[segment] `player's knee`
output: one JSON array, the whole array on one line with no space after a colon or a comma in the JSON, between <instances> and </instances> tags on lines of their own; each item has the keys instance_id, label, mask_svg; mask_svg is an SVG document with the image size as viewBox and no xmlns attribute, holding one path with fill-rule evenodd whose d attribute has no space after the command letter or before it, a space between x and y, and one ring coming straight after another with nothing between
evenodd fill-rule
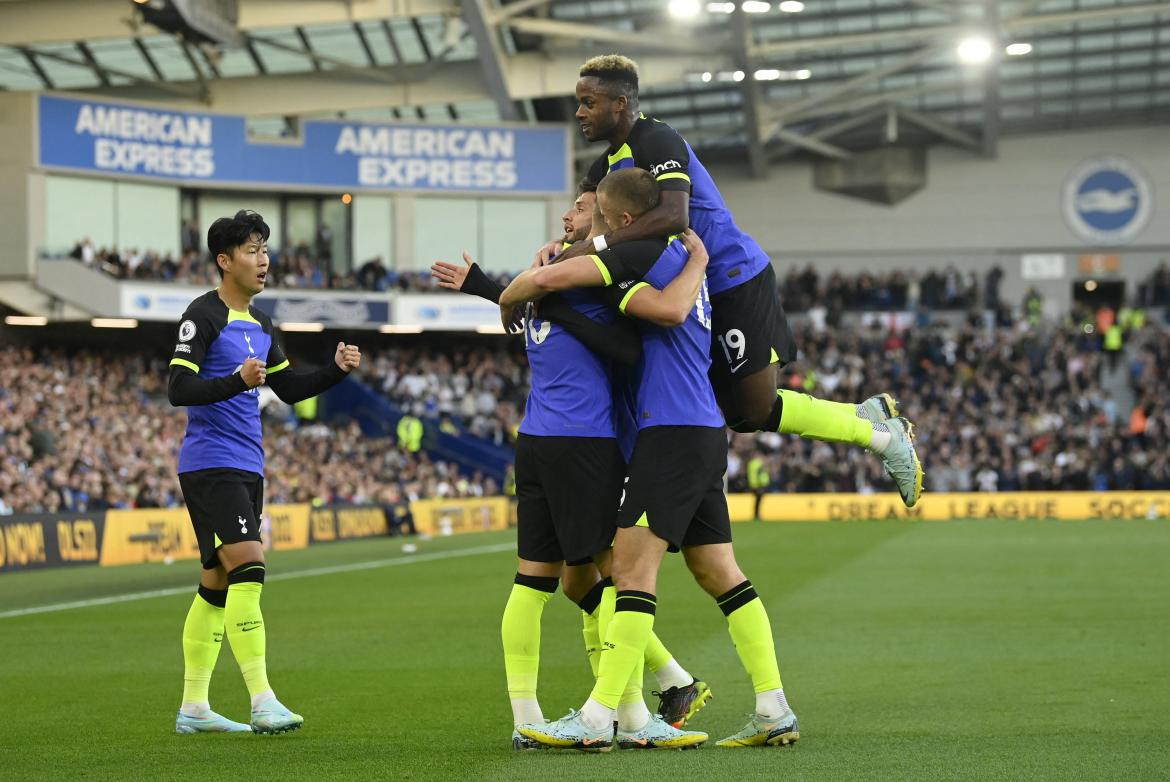
<instances>
[{"instance_id":1,"label":"player's knee","mask_svg":"<svg viewBox=\"0 0 1170 782\"><path fill-rule=\"evenodd\" d=\"M227 578L229 585L245 583L258 583L263 584L265 579L266 569L264 562L254 561L250 561L242 564L234 568L228 573Z\"/></svg>"}]
</instances>

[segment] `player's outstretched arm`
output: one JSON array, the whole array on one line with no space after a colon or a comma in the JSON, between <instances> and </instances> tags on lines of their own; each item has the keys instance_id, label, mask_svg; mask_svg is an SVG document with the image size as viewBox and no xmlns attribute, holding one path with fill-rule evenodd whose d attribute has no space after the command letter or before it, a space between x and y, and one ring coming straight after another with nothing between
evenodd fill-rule
<instances>
[{"instance_id":1,"label":"player's outstretched arm","mask_svg":"<svg viewBox=\"0 0 1170 782\"><path fill-rule=\"evenodd\" d=\"M188 366L176 364L171 365L168 387L168 399L172 406L194 406L211 404L224 401L234 396L264 383L266 378L265 362L250 357L244 364L240 371L228 376L212 378L203 378Z\"/></svg>"},{"instance_id":2,"label":"player's outstretched arm","mask_svg":"<svg viewBox=\"0 0 1170 782\"><path fill-rule=\"evenodd\" d=\"M361 355L358 347L339 342L335 352L334 361L324 367L313 371L299 372L290 368L287 360L281 368L268 373L267 383L281 400L288 404L294 404L317 395L337 384L347 376L350 371L360 366Z\"/></svg>"},{"instance_id":3,"label":"player's outstretched arm","mask_svg":"<svg viewBox=\"0 0 1170 782\"><path fill-rule=\"evenodd\" d=\"M654 323L659 326L672 327L681 325L695 306L706 272L708 257L705 247L695 232L688 228L680 237L689 254L688 260L681 271L662 291L645 282L638 283L629 289L620 306L622 312Z\"/></svg>"},{"instance_id":4,"label":"player's outstretched arm","mask_svg":"<svg viewBox=\"0 0 1170 782\"><path fill-rule=\"evenodd\" d=\"M607 246L613 246L625 242L643 239L653 239L682 233L689 225L689 192L678 190L663 190L660 194L659 203L632 223L619 229L608 231L603 235ZM590 238L576 243L565 249L557 256L556 266L571 258L585 256L596 252L594 241Z\"/></svg>"},{"instance_id":5,"label":"player's outstretched arm","mask_svg":"<svg viewBox=\"0 0 1170 782\"><path fill-rule=\"evenodd\" d=\"M432 277L436 279L440 287L481 297L498 304L500 296L504 289L499 283L487 276L473 260L468 252L463 251L464 266L437 260L431 267Z\"/></svg>"}]
</instances>

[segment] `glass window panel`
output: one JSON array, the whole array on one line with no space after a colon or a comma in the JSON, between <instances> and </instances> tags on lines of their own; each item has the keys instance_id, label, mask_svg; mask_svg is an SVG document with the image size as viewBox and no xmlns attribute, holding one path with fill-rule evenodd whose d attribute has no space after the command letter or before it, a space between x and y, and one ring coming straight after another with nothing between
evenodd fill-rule
<instances>
[{"instance_id":1,"label":"glass window panel","mask_svg":"<svg viewBox=\"0 0 1170 782\"><path fill-rule=\"evenodd\" d=\"M391 22L390 26L395 40L405 63L421 63L426 59L417 35L408 20L397 19Z\"/></svg>"},{"instance_id":2,"label":"glass window panel","mask_svg":"<svg viewBox=\"0 0 1170 782\"><path fill-rule=\"evenodd\" d=\"M178 44L168 38L161 38L148 44L147 47L153 59L168 81L185 81L194 80L196 76L189 63Z\"/></svg>"},{"instance_id":3,"label":"glass window panel","mask_svg":"<svg viewBox=\"0 0 1170 782\"><path fill-rule=\"evenodd\" d=\"M345 62L354 66L368 66L368 60L351 25L347 24L336 24L325 26L318 26L306 28L305 32L312 48L316 52Z\"/></svg>"},{"instance_id":4,"label":"glass window panel","mask_svg":"<svg viewBox=\"0 0 1170 782\"><path fill-rule=\"evenodd\" d=\"M14 52L0 51L0 85L9 90L32 90L43 89L43 84L21 54Z\"/></svg>"},{"instance_id":5,"label":"glass window panel","mask_svg":"<svg viewBox=\"0 0 1170 782\"><path fill-rule=\"evenodd\" d=\"M533 252L555 235L560 233L560 229L549 222L546 201L534 199L481 199L482 241L481 258L475 258L487 269L495 271L519 272L527 267Z\"/></svg>"},{"instance_id":6,"label":"glass window panel","mask_svg":"<svg viewBox=\"0 0 1170 782\"><path fill-rule=\"evenodd\" d=\"M395 63L395 59L381 24L377 22L363 22L362 26L366 39L378 65L391 65Z\"/></svg>"},{"instance_id":7,"label":"glass window panel","mask_svg":"<svg viewBox=\"0 0 1170 782\"><path fill-rule=\"evenodd\" d=\"M398 268L405 270L425 270L438 258L458 262L460 252L466 248L476 260L480 262L480 212L477 200L472 198L451 198L419 197L415 200L414 254L412 258L398 258ZM528 252L529 258L535 248Z\"/></svg>"}]
</instances>

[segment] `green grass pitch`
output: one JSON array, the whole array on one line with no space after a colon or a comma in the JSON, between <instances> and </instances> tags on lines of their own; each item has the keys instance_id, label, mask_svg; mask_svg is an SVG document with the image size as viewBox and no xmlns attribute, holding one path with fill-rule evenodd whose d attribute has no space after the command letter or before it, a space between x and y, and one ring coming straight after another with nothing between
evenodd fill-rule
<instances>
[{"instance_id":1,"label":"green grass pitch","mask_svg":"<svg viewBox=\"0 0 1170 782\"><path fill-rule=\"evenodd\" d=\"M460 536L421 544L419 554L403 555L399 539L353 542L270 556L270 574L290 575L318 568L317 575L270 580L264 591L270 678L284 701L307 718L303 731L280 736L171 734L181 689L180 631L197 572L193 563L14 574L0 577L0 779L558 779L827 779L1167 779L1170 769L1170 526L1156 521L737 524L738 560L765 599L775 629L786 690L801 720L803 740L791 749L578 753L512 751L498 624L514 568L511 533ZM753 702L718 609L695 586L675 556L663 568L657 630L685 667L709 680L717 697L692 724L718 738L739 728ZM558 593L545 611L540 694L547 717L580 705L590 689L577 611ZM230 651L224 648L212 686L212 705L230 717L247 720L247 696ZM51 613L11 616L13 609L166 588L183 592ZM343 566L381 560L364 570ZM384 562L423 558L402 567Z\"/></svg>"}]
</instances>

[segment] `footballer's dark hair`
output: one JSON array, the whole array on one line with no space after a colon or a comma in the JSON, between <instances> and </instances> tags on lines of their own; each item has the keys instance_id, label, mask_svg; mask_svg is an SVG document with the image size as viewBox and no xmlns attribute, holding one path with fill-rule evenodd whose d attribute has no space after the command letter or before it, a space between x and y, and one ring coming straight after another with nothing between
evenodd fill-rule
<instances>
[{"instance_id":1,"label":"footballer's dark hair","mask_svg":"<svg viewBox=\"0 0 1170 782\"><path fill-rule=\"evenodd\" d=\"M579 72L580 77L596 77L611 97L625 96L630 104L636 104L638 100L639 81L638 67L635 61L622 55L612 54L590 58L582 65Z\"/></svg>"},{"instance_id":2,"label":"footballer's dark hair","mask_svg":"<svg viewBox=\"0 0 1170 782\"><path fill-rule=\"evenodd\" d=\"M587 193L595 193L597 189L597 183L588 177L583 177L578 183L576 187L576 197L579 197Z\"/></svg>"},{"instance_id":3,"label":"footballer's dark hair","mask_svg":"<svg viewBox=\"0 0 1170 782\"><path fill-rule=\"evenodd\" d=\"M604 196L608 202L622 212L628 213L636 219L657 206L659 201L659 186L650 173L643 169L635 167L617 170L607 175L598 186L598 198Z\"/></svg>"},{"instance_id":4,"label":"footballer's dark hair","mask_svg":"<svg viewBox=\"0 0 1170 782\"><path fill-rule=\"evenodd\" d=\"M259 214L250 210L240 210L232 217L222 217L214 221L208 230L207 243L211 258L221 278L223 277L224 271L217 262L218 255L223 254L230 255L234 249L243 245L256 235L266 242L270 235L270 228Z\"/></svg>"}]
</instances>

